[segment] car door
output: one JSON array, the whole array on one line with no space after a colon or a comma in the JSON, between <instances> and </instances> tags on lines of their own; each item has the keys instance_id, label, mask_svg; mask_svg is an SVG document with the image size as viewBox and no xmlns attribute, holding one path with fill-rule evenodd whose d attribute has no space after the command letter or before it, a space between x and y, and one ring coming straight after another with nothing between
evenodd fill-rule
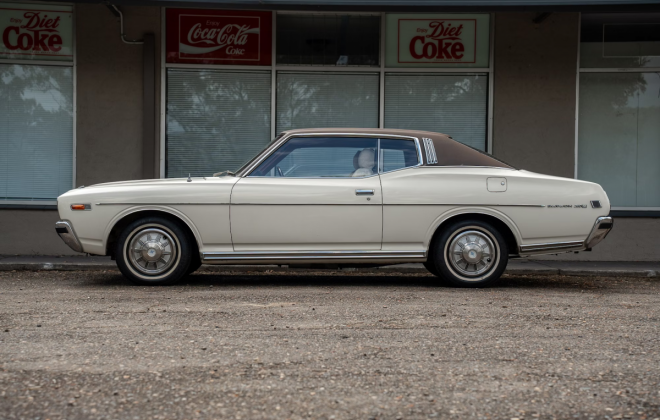
<instances>
[{"instance_id":1,"label":"car door","mask_svg":"<svg viewBox=\"0 0 660 420\"><path fill-rule=\"evenodd\" d=\"M230 211L232 241L235 251L287 251L380 250L382 237L382 196L378 170L378 142L377 138L316 136L305 135L290 138L250 173L237 182L232 191Z\"/></svg>"}]
</instances>

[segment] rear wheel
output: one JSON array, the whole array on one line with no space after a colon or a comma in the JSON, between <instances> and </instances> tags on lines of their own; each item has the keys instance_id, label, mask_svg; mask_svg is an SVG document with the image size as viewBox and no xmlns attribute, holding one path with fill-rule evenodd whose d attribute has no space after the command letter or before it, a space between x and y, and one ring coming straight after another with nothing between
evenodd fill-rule
<instances>
[{"instance_id":1,"label":"rear wheel","mask_svg":"<svg viewBox=\"0 0 660 420\"><path fill-rule=\"evenodd\" d=\"M506 242L500 232L489 223L478 220L464 220L450 224L438 235L431 249L431 260L435 267L440 278L448 284L459 287L486 287L495 283L501 276L505 269L508 262L508 250Z\"/></svg>"},{"instance_id":2,"label":"rear wheel","mask_svg":"<svg viewBox=\"0 0 660 420\"><path fill-rule=\"evenodd\" d=\"M187 274L193 259L192 239L185 229L177 222L161 217L147 217L134 221L125 228L118 238L116 251L118 267L124 276L136 284L145 285L165 285L175 283Z\"/></svg>"}]
</instances>

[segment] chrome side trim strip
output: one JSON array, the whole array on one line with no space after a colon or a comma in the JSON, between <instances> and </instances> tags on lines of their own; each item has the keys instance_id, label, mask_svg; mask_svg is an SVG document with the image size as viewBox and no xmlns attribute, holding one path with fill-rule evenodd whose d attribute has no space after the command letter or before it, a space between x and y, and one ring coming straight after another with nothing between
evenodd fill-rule
<instances>
[{"instance_id":1,"label":"chrome side trim strip","mask_svg":"<svg viewBox=\"0 0 660 420\"><path fill-rule=\"evenodd\" d=\"M202 253L202 261L231 261L254 260L310 260L345 259L349 260L354 259L422 259L426 258L426 250L419 250L417 251L280 251L272 252L268 251L232 252L212 252Z\"/></svg>"},{"instance_id":2,"label":"chrome side trim strip","mask_svg":"<svg viewBox=\"0 0 660 420\"><path fill-rule=\"evenodd\" d=\"M379 203L294 203L163 203L155 202L151 203L105 202L93 203L100 206L107 205L158 205L169 206L192 205L241 205L264 206L352 206L375 205L382 205ZM477 203L473 204L469 203L408 203L403 204L393 203L384 203L383 206L468 206L491 207L537 207L542 208L546 205L530 204L481 204Z\"/></svg>"},{"instance_id":3,"label":"chrome side trim strip","mask_svg":"<svg viewBox=\"0 0 660 420\"><path fill-rule=\"evenodd\" d=\"M396 204L392 204L384 203L383 206L467 206L490 207L536 207L540 208L547 207L544 205L528 204L468 204L444 203L428 203ZM374 203L294 203L231 203L232 206L241 205L264 206L352 206L375 205L382 205L376 202Z\"/></svg>"},{"instance_id":4,"label":"chrome side trim strip","mask_svg":"<svg viewBox=\"0 0 660 420\"><path fill-rule=\"evenodd\" d=\"M467 206L490 207L535 207L542 208L546 207L545 205L535 204L494 204L472 203L408 203L403 204L393 203L384 203L383 206Z\"/></svg>"},{"instance_id":5,"label":"chrome side trim strip","mask_svg":"<svg viewBox=\"0 0 660 420\"><path fill-rule=\"evenodd\" d=\"M83 250L82 246L79 240L76 235L72 225L68 220L63 220L56 222L55 227L57 233L64 242L67 245L73 250L77 252L82 252Z\"/></svg>"},{"instance_id":6,"label":"chrome side trim strip","mask_svg":"<svg viewBox=\"0 0 660 420\"><path fill-rule=\"evenodd\" d=\"M289 203L231 203L232 206L239 206L243 205L256 206L372 206L376 205L380 206L382 203L374 202L369 203L295 203L297 204ZM357 195L373 195L371 194L356 194Z\"/></svg>"},{"instance_id":7,"label":"chrome side trim strip","mask_svg":"<svg viewBox=\"0 0 660 420\"><path fill-rule=\"evenodd\" d=\"M168 206L179 205L228 205L231 203L158 203L154 202L150 203L139 203L117 202L99 202L94 205L161 205Z\"/></svg>"},{"instance_id":8,"label":"chrome side trim strip","mask_svg":"<svg viewBox=\"0 0 660 420\"><path fill-rule=\"evenodd\" d=\"M570 241L568 242L546 243L533 244L525 245L521 245L520 248L521 253L540 251L564 250L571 248L577 248L584 247L584 241Z\"/></svg>"},{"instance_id":9,"label":"chrome side trim strip","mask_svg":"<svg viewBox=\"0 0 660 420\"><path fill-rule=\"evenodd\" d=\"M438 163L435 148L433 142L430 138L422 138L424 145L426 153L427 160L427 164L432 165L432 164L436 164Z\"/></svg>"}]
</instances>

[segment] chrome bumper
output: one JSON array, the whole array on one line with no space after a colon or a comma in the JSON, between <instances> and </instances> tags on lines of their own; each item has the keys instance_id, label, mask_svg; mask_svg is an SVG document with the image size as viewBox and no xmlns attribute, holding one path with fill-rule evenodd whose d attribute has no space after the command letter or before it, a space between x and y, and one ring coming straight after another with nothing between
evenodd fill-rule
<instances>
[{"instance_id":1,"label":"chrome bumper","mask_svg":"<svg viewBox=\"0 0 660 420\"><path fill-rule=\"evenodd\" d=\"M56 222L55 227L57 233L64 242L73 250L77 252L83 252L83 248L74 231L72 225L69 221L64 220Z\"/></svg>"},{"instance_id":2,"label":"chrome bumper","mask_svg":"<svg viewBox=\"0 0 660 420\"><path fill-rule=\"evenodd\" d=\"M602 241L608 234L611 230L613 226L613 218L609 217L599 217L596 222L585 242L585 248L590 249Z\"/></svg>"},{"instance_id":3,"label":"chrome bumper","mask_svg":"<svg viewBox=\"0 0 660 420\"><path fill-rule=\"evenodd\" d=\"M519 256L525 256L549 254L555 254L569 252L588 250L603 240L611 230L613 225L613 221L611 217L599 217L593 227L586 240L582 241L576 241L549 243L541 243L525 245L520 246L519 251Z\"/></svg>"}]
</instances>

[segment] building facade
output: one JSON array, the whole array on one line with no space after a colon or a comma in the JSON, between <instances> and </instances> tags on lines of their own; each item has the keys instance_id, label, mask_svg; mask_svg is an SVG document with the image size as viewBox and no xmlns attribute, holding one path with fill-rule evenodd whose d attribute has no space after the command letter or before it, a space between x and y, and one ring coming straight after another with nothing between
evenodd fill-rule
<instances>
[{"instance_id":1,"label":"building facade","mask_svg":"<svg viewBox=\"0 0 660 420\"><path fill-rule=\"evenodd\" d=\"M56 197L72 188L103 182L147 178L192 176L236 169L283 130L310 127L372 127L417 129L441 132L525 170L599 182L611 198L616 225L609 238L593 251L545 258L585 260L657 260L660 250L655 237L660 230L660 9L651 4L618 4L596 7L577 4L526 5L522 11L494 1L463 9L449 1L412 7L410 2L361 5L360 1L344 5L329 1L303 7L277 2L262 4L179 2L172 8L164 1L144 1L142 5L0 1L0 223L2 227L1 254L71 255L54 231Z\"/></svg>"}]
</instances>

